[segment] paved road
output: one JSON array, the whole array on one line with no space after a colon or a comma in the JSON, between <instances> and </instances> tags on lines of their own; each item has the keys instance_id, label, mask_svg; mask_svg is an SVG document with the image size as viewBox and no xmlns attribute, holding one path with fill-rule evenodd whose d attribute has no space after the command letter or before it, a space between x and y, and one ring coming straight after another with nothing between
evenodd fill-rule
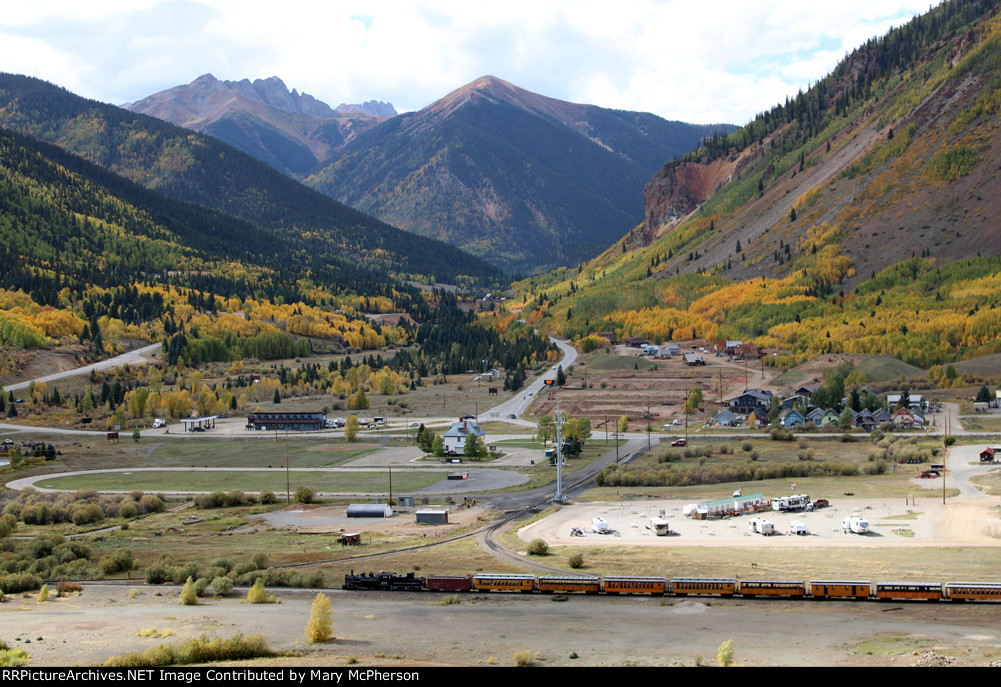
<instances>
[{"instance_id":1,"label":"paved road","mask_svg":"<svg viewBox=\"0 0 1001 687\"><path fill-rule=\"evenodd\" d=\"M162 344L158 342L154 344L130 351L106 360L69 370L48 375L31 380L14 383L3 387L5 391L17 390L27 388L32 382L48 382L82 374L88 374L93 370L99 371L129 364L134 364L160 350Z\"/></svg>"},{"instance_id":2,"label":"paved road","mask_svg":"<svg viewBox=\"0 0 1001 687\"><path fill-rule=\"evenodd\" d=\"M550 337L551 341L563 352L563 358L547 372L542 375L527 386L516 396L480 414L480 420L491 420L500 419L519 426L535 428L537 424L527 420L520 419L520 415L524 413L543 388L545 380L557 378L557 370L560 365L565 372L575 361L577 356L576 350L566 342Z\"/></svg>"}]
</instances>

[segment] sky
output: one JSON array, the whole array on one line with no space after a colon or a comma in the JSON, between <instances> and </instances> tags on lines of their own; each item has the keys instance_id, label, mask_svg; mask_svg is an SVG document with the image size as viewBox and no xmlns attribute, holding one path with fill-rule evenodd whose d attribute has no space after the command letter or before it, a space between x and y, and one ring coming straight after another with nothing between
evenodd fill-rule
<instances>
[{"instance_id":1,"label":"sky","mask_svg":"<svg viewBox=\"0 0 1001 687\"><path fill-rule=\"evenodd\" d=\"M332 105L376 100L390 102L401 112L420 109L467 83L489 74L539 94L572 102L653 113L672 121L743 124L827 75L852 49L927 10L939 0L842 0L820 3L789 0L512 0L501 3L443 0L46 0L4 0L0 20L0 71L42 78L82 96L116 104L134 101L209 73L224 81L279 76L287 85Z\"/></svg>"}]
</instances>

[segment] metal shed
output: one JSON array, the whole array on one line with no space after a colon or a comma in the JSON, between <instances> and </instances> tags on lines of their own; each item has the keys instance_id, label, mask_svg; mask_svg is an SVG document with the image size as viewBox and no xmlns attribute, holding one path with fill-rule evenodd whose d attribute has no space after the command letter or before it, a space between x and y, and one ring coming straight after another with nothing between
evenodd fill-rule
<instances>
[{"instance_id":1,"label":"metal shed","mask_svg":"<svg viewBox=\"0 0 1001 687\"><path fill-rule=\"evenodd\" d=\"M416 511L416 523L421 524L426 524L439 525L448 523L448 511L440 509L421 509Z\"/></svg>"},{"instance_id":2,"label":"metal shed","mask_svg":"<svg viewBox=\"0 0 1001 687\"><path fill-rule=\"evenodd\" d=\"M391 517L393 514L391 506L387 504L349 504L347 511L347 517L368 518L374 518Z\"/></svg>"}]
</instances>

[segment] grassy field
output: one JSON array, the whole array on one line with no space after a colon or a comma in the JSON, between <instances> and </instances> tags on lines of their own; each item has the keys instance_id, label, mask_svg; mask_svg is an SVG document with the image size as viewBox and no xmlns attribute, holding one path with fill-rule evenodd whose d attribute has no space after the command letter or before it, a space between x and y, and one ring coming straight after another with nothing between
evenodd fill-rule
<instances>
[{"instance_id":1,"label":"grassy field","mask_svg":"<svg viewBox=\"0 0 1001 687\"><path fill-rule=\"evenodd\" d=\"M57 489L87 489L127 491L137 489L153 492L174 492L191 493L238 490L250 492L269 491L284 492L286 487L285 469L274 468L270 470L232 472L228 471L180 472L175 471L149 472L93 473L48 479L36 483L39 487ZM389 471L353 472L306 472L299 470L290 470L292 489L307 486L319 492L362 493L368 492L381 493L389 491ZM409 491L424 488L446 478L448 471L420 472L397 468L392 474L392 490Z\"/></svg>"}]
</instances>

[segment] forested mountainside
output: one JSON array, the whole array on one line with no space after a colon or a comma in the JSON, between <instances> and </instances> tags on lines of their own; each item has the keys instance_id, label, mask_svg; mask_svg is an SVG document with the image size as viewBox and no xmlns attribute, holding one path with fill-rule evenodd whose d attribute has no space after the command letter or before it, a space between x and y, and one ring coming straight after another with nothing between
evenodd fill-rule
<instances>
[{"instance_id":1,"label":"forested mountainside","mask_svg":"<svg viewBox=\"0 0 1001 687\"><path fill-rule=\"evenodd\" d=\"M305 183L343 202L410 231L449 242L511 271L530 271L576 263L592 257L642 220L641 189L664 159L692 150L709 134L733 131L732 125L702 126L667 121L653 115L574 104L531 93L494 77L482 77L419 111L395 117L359 134L323 166L305 179Z\"/></svg>"},{"instance_id":2,"label":"forested mountainside","mask_svg":"<svg viewBox=\"0 0 1001 687\"><path fill-rule=\"evenodd\" d=\"M153 118L76 96L42 80L0 73L0 126L52 143L164 196L194 203L226 213L269 232L276 240L309 245L314 255L376 265L399 276L442 281L497 280L499 270L454 248L392 227L319 194L253 158L214 139Z\"/></svg>"},{"instance_id":3,"label":"forested mountainside","mask_svg":"<svg viewBox=\"0 0 1001 687\"><path fill-rule=\"evenodd\" d=\"M695 337L751 340L786 354L768 359L778 365L833 351L891 354L913 364L927 366L1001 350L1001 179L1001 21L996 0L951 0L853 51L830 75L731 134L713 137L693 153L669 161L646 187L645 222L593 261L519 283L523 313L537 326L577 338L602 330L660 340Z\"/></svg>"},{"instance_id":4,"label":"forested mountainside","mask_svg":"<svg viewBox=\"0 0 1001 687\"><path fill-rule=\"evenodd\" d=\"M551 355L552 345L525 325L505 321L503 329L460 310L455 296L439 290L424 292L393 279L378 265L332 256L308 236L281 241L271 231L201 206L164 197L57 147L0 128L0 380L18 379L31 350L56 349L82 363L121 351L128 342L161 341L169 372L214 361L271 360L309 356L317 345L323 350L359 352L392 346L398 349L387 371L380 355L321 374L309 364L309 384L336 392L378 389L381 394L401 393L427 375L451 373L482 363L510 365L512 372ZM144 412L125 408L125 389L100 410L100 417L115 425ZM22 413L62 404L37 390ZM283 376L267 389L291 393L300 378ZM190 403L160 409L172 417L186 417ZM382 324L369 316L396 312L395 324ZM229 409L237 397L230 393L228 403L214 395L213 408ZM86 414L95 401L77 398L73 403ZM5 404L9 415L17 410L14 404Z\"/></svg>"}]
</instances>

